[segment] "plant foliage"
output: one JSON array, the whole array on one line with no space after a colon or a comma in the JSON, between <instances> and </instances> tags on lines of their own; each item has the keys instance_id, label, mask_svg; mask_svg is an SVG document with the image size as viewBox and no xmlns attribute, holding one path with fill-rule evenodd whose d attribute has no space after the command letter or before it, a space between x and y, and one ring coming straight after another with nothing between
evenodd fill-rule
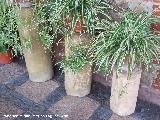
<instances>
[{"instance_id":1,"label":"plant foliage","mask_svg":"<svg viewBox=\"0 0 160 120\"><path fill-rule=\"evenodd\" d=\"M14 8L6 1L8 0L1 0L0 5L0 52L6 52L11 46L13 50L16 55L21 49L21 46L18 40L19 40L18 36L16 20L16 12Z\"/></svg>"},{"instance_id":2,"label":"plant foliage","mask_svg":"<svg viewBox=\"0 0 160 120\"><path fill-rule=\"evenodd\" d=\"M77 46L72 45L70 48L71 51L69 55L67 56L65 56L64 60L63 60L59 63L61 63L61 68L64 68L72 71L72 72L76 73L83 69L86 64L90 64L90 62L89 58L87 58L86 54L87 50L83 47L79 45Z\"/></svg>"},{"instance_id":3,"label":"plant foliage","mask_svg":"<svg viewBox=\"0 0 160 120\"><path fill-rule=\"evenodd\" d=\"M34 2L35 13L37 17L36 19L38 24L39 23L42 25L40 35L42 39L43 37L42 42L46 44L48 49L54 41L54 40L57 36L57 34L62 34L64 35L73 33L76 25L77 21L82 21L83 23L83 27L86 28L86 32L87 32L93 35L96 28L96 23L100 22L100 18L99 18L98 14L100 14L104 16L108 19L110 18L108 14L107 15L108 9L112 9L108 3L108 2L101 0L49 0L46 2ZM68 19L71 25L68 28L67 23Z\"/></svg>"},{"instance_id":4,"label":"plant foliage","mask_svg":"<svg viewBox=\"0 0 160 120\"><path fill-rule=\"evenodd\" d=\"M106 74L109 74L113 69L114 67L117 72L117 75L119 71L120 72L125 60L128 64L128 75L130 76L133 70L135 65L141 66L142 64L146 66L146 68L150 67L150 62L151 64L154 58L158 61L159 61L160 40L160 36L154 34L150 29L150 25L158 20L158 19L152 16L150 16L145 13L136 13L132 11L126 11L122 13L121 14L123 18L124 19L120 22L113 22L112 24L108 24L104 21L101 25L104 31L99 34L94 42L92 46L91 51L93 51L93 56L94 56L93 60L96 64L97 65L96 70L100 70L100 69L104 70Z\"/></svg>"}]
</instances>

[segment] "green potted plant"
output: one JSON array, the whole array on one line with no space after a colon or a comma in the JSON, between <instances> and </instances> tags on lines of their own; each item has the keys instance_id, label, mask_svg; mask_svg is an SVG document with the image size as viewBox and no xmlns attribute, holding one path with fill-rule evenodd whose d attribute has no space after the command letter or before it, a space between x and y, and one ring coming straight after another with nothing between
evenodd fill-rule
<instances>
[{"instance_id":1,"label":"green potted plant","mask_svg":"<svg viewBox=\"0 0 160 120\"><path fill-rule=\"evenodd\" d=\"M104 12L108 11L109 5L107 2L99 0L56 0L55 2L51 1L50 3L51 9L49 20L50 18L50 23L52 23L55 29L54 31L62 31L62 34L64 34L65 42L65 55L64 59L61 63L62 67L64 68L65 76L65 88L68 95L77 96L82 97L88 94L89 94L91 86L91 80L92 72L91 68L92 66L89 61L89 56L87 56L87 52L86 52L89 47L92 40L92 36L94 36L95 32L95 28L97 23L100 22L100 18L99 18L98 14L103 14L103 16L108 17L107 13Z\"/></svg>"},{"instance_id":2,"label":"green potted plant","mask_svg":"<svg viewBox=\"0 0 160 120\"><path fill-rule=\"evenodd\" d=\"M83 34L81 37L79 33L75 33L70 37L69 37L68 41L65 41L65 57L64 59L61 63L61 67L63 67L65 72L65 88L68 95L76 96L81 97L88 95L90 92L91 87L91 83L92 77L91 79L92 73L92 64L91 64L89 56L87 56L87 54L88 48L92 39L90 35L88 34Z\"/></svg>"},{"instance_id":3,"label":"green potted plant","mask_svg":"<svg viewBox=\"0 0 160 120\"><path fill-rule=\"evenodd\" d=\"M13 51L16 56L19 51L20 53L21 47L21 46L19 42L18 41L18 35L16 29L17 26L16 25L15 13L14 12L12 6L10 6L9 2L8 4L6 0L2 0L0 4L0 63L3 64L7 64L12 62L13 54L12 56Z\"/></svg>"},{"instance_id":4,"label":"green potted plant","mask_svg":"<svg viewBox=\"0 0 160 120\"><path fill-rule=\"evenodd\" d=\"M150 29L150 25L158 20L152 16L150 16L145 13L136 13L132 11L128 10L121 14L123 19L119 22L116 21L109 25L109 24L102 23L103 28L104 31L98 35L97 39L94 43L92 47L93 53L94 53L94 57L93 61L99 66L97 69L103 69L108 75L112 70L113 72L112 84L111 93L110 106L113 111L119 115L124 116L132 114L134 112L136 105L138 93L140 82L142 66L149 68L154 58L159 62L159 55L158 51L160 47L160 37L154 34Z\"/></svg>"}]
</instances>

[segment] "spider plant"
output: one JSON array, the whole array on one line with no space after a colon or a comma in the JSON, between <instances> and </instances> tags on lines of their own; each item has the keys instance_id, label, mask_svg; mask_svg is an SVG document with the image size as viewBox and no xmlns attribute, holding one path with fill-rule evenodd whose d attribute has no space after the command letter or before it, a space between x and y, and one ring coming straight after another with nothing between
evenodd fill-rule
<instances>
[{"instance_id":1,"label":"spider plant","mask_svg":"<svg viewBox=\"0 0 160 120\"><path fill-rule=\"evenodd\" d=\"M58 34L62 34L64 36L63 37L67 38L66 41L69 41L71 35L74 31L77 21L84 23L83 24L83 28L85 28L85 32L86 32L94 36L97 25L97 23L100 23L101 19L101 15L102 17L108 19L106 20L111 19L107 13L109 9L113 9L109 3L105 1L101 0L49 0L45 3L46 2L34 2L34 7L36 19L36 24L41 25L40 30L38 34L39 34L41 42L42 42L47 49L50 49L54 41ZM66 67L70 65L71 69L79 71L80 68L83 68L84 64L89 62L86 58L86 52L82 52L83 50L82 45L76 46L78 49L72 49L73 45L71 48L72 54L71 54L67 57L66 55L65 60L61 62L62 67ZM69 27L67 25L66 19L67 21L67 19L71 20L69 22L71 23ZM82 57L77 57L76 53L77 54L78 54ZM60 40L62 39L61 37Z\"/></svg>"},{"instance_id":2,"label":"spider plant","mask_svg":"<svg viewBox=\"0 0 160 120\"><path fill-rule=\"evenodd\" d=\"M101 25L104 31L99 34L93 44L91 50L93 50L94 56L93 60L96 64L97 65L96 70L100 70L101 69L105 71L108 75L115 67L117 74L122 70L122 66L125 60L128 64L128 76L130 76L133 70L135 65L142 66L142 64L146 66L146 68L149 68L151 63L153 59L160 60L159 58L160 42L160 36L154 34L150 29L150 25L155 22L160 20L157 20L159 19L152 16L147 15L147 13L136 13L132 11L129 10L122 13L121 14L123 18L123 20L119 22L113 22L112 24L108 24L104 21Z\"/></svg>"},{"instance_id":3,"label":"spider plant","mask_svg":"<svg viewBox=\"0 0 160 120\"><path fill-rule=\"evenodd\" d=\"M52 23L56 26L60 23L63 28L59 27L60 26L56 27L55 31L59 30L63 33L65 33L64 35L67 39L65 40L69 42L71 34L73 33L77 23L79 21L82 26L82 28L85 28L85 31L82 31L90 34L93 36L95 35L96 27L97 23L98 23L101 21L100 14L104 16L105 16L106 19L110 19L110 18L107 12L108 12L109 9L112 9L111 5L109 5L109 3L105 1L99 0L56 0L56 1L51 3L51 6L54 6L55 9L51 10L51 13L49 18L51 23ZM77 72L85 66L85 64L89 63L89 62L86 56L87 56L86 52L83 51L87 51L87 48L83 49L83 44L76 46L79 49L72 49L73 46L71 45L70 47L72 52L69 56L65 56L65 59L63 60L61 65L64 67L70 68L72 70ZM69 19L70 24L69 28L66 21L68 20Z\"/></svg>"},{"instance_id":4,"label":"spider plant","mask_svg":"<svg viewBox=\"0 0 160 120\"><path fill-rule=\"evenodd\" d=\"M59 67L67 69L72 70L72 72L77 73L81 70L82 70L85 65L90 64L91 64L89 56L87 56L88 48L88 46L83 44L82 43L78 45L72 43L68 45L70 46L69 47L70 51L60 63L62 65Z\"/></svg>"},{"instance_id":5,"label":"spider plant","mask_svg":"<svg viewBox=\"0 0 160 120\"><path fill-rule=\"evenodd\" d=\"M99 21L98 14L100 14L100 13L104 15L108 18L109 18L108 14L105 13L106 10L107 12L110 7L109 3L101 0L51 0L52 3L51 4L52 7L55 8L54 12L51 12L51 18L50 18L52 22L59 20L60 21L65 25L66 25L66 19L69 18L70 20L71 26L71 31L73 31L76 25L77 20L78 21L82 21L85 28L87 29L86 32L93 34L95 29L95 23L96 23L98 19Z\"/></svg>"},{"instance_id":6,"label":"spider plant","mask_svg":"<svg viewBox=\"0 0 160 120\"><path fill-rule=\"evenodd\" d=\"M57 37L57 33L65 34L69 34L73 32L77 22L80 21L78 22L82 21L83 23L83 27L87 28L86 29L86 32L91 33L93 36L95 29L95 24L99 21L99 17L98 14L100 14L106 17L106 18L110 18L106 12L108 9L112 9L108 3L108 2L100 0L49 0L45 3L39 2L34 2L36 17L37 15L37 22L39 25L39 22L42 26L46 24L41 24L42 23L47 23L47 27L43 27L42 32L41 30L40 35L43 39L43 37L48 37L41 42L43 42L47 45L50 46L53 42L54 38ZM70 23L71 23L70 27L67 27L66 19L67 20L68 18ZM49 33L52 33L52 35L47 34Z\"/></svg>"}]
</instances>

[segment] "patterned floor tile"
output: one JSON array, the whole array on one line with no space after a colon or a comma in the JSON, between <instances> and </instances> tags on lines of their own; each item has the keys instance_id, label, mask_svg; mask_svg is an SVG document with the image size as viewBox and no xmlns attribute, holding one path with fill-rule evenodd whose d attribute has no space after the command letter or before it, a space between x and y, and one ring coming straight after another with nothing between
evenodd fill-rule
<instances>
[{"instance_id":1,"label":"patterned floor tile","mask_svg":"<svg viewBox=\"0 0 160 120\"><path fill-rule=\"evenodd\" d=\"M46 82L40 83L36 83L29 80L27 82L20 86L19 86L15 89L17 92L30 99L37 103L38 103L44 99L46 97L53 91L58 87L59 87L58 83L51 80Z\"/></svg>"},{"instance_id":2,"label":"patterned floor tile","mask_svg":"<svg viewBox=\"0 0 160 120\"><path fill-rule=\"evenodd\" d=\"M112 113L112 112L108 106L101 106L96 110L95 110L91 117L90 116L89 120L107 120L111 117Z\"/></svg>"},{"instance_id":3,"label":"patterned floor tile","mask_svg":"<svg viewBox=\"0 0 160 120\"><path fill-rule=\"evenodd\" d=\"M18 115L22 114L23 111L22 110L18 108L14 105L8 101L4 100L5 99L0 98L0 120L11 120L15 119L16 115Z\"/></svg>"},{"instance_id":4,"label":"patterned floor tile","mask_svg":"<svg viewBox=\"0 0 160 120\"><path fill-rule=\"evenodd\" d=\"M14 63L4 65L0 67L0 79L1 77L0 82L2 84L7 83L15 79L21 75L27 72L27 70L25 66L26 65L21 65L15 62L16 63L12 62Z\"/></svg>"},{"instance_id":5,"label":"patterned floor tile","mask_svg":"<svg viewBox=\"0 0 160 120\"><path fill-rule=\"evenodd\" d=\"M78 97L66 96L64 97L49 109L50 111L59 116L62 116L64 120L88 120L89 118L99 106L99 105L100 104L95 101L87 97L80 98Z\"/></svg>"}]
</instances>

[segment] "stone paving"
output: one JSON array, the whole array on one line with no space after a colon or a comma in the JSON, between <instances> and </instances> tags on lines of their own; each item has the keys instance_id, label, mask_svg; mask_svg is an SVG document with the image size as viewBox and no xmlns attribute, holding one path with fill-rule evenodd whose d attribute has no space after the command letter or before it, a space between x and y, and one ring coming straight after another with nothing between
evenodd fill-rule
<instances>
[{"instance_id":1,"label":"stone paving","mask_svg":"<svg viewBox=\"0 0 160 120\"><path fill-rule=\"evenodd\" d=\"M106 87L99 83L94 81L93 82L91 93L87 96L82 98L69 96L66 95L63 84L64 78L63 74L56 72L55 77L51 80L44 83L35 83L30 81L28 75L26 68L23 61L17 61L19 62L14 62L8 65L0 65L0 120L160 120L160 107L146 102L141 100L138 100L136 109L135 113L129 116L125 117L121 117L115 114L109 109L110 87Z\"/></svg>"}]
</instances>

